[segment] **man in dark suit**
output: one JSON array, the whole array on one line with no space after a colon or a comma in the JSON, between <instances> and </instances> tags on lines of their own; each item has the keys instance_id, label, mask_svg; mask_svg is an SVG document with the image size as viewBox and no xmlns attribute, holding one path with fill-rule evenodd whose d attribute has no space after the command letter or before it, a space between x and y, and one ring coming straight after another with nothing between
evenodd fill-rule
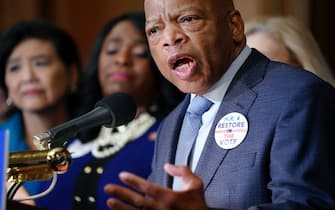
<instances>
[{"instance_id":1,"label":"man in dark suit","mask_svg":"<svg viewBox=\"0 0 335 210\"><path fill-rule=\"evenodd\" d=\"M235 10L232 0L145 0L146 30L151 52L162 74L182 91L188 93L185 99L164 121L159 130L153 164L153 171L148 181L126 172L120 173L120 178L127 184L135 188L136 192L112 184L105 187L106 192L122 200L111 198L106 203L113 209L183 209L187 210L228 209L335 209L335 167L330 167L335 159L335 144L333 130L335 115L335 90L329 85L307 71L271 61L255 50L246 46L243 21L239 12ZM202 122L186 166L177 166L178 160L175 155L182 149L180 143L187 140L180 138L184 128L188 107L197 96L202 96L212 103L209 109L201 115ZM181 178L181 186L175 184Z\"/></svg>"}]
</instances>

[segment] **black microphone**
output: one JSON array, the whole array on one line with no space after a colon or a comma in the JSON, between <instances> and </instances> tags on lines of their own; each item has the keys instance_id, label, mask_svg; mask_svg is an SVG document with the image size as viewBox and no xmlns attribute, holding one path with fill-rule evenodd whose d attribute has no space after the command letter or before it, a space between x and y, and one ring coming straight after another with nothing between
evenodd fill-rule
<instances>
[{"instance_id":1,"label":"black microphone","mask_svg":"<svg viewBox=\"0 0 335 210\"><path fill-rule=\"evenodd\" d=\"M75 136L81 130L98 126L114 127L125 124L131 121L135 116L137 109L136 103L133 98L128 95L124 93L116 93L105 97L96 103L95 108L91 111L77 118L73 119L47 131L48 132L43 133L33 136L35 144L43 145L44 149L48 149L58 147L62 147L66 144L68 140Z\"/></svg>"}]
</instances>

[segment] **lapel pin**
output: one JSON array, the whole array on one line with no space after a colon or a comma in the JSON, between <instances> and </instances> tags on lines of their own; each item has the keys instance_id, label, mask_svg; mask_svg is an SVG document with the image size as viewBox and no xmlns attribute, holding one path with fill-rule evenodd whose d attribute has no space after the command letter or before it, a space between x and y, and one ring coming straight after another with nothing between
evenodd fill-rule
<instances>
[{"instance_id":1,"label":"lapel pin","mask_svg":"<svg viewBox=\"0 0 335 210\"><path fill-rule=\"evenodd\" d=\"M219 146L224 149L232 149L236 147L241 143L242 143L246 136L248 131L248 122L246 118L243 114L237 112L233 112L228 114L221 118L221 119L217 124L215 130L215 140L218 146Z\"/></svg>"}]
</instances>

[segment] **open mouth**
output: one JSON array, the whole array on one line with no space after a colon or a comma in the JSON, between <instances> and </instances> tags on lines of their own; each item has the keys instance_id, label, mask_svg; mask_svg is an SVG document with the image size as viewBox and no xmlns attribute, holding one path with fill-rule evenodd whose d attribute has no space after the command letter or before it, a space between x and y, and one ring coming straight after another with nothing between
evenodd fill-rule
<instances>
[{"instance_id":1,"label":"open mouth","mask_svg":"<svg viewBox=\"0 0 335 210\"><path fill-rule=\"evenodd\" d=\"M175 57L170 59L169 62L169 67L173 70L182 70L186 68L188 68L194 63L194 59L190 57L184 56L182 57Z\"/></svg>"},{"instance_id":2,"label":"open mouth","mask_svg":"<svg viewBox=\"0 0 335 210\"><path fill-rule=\"evenodd\" d=\"M190 68L189 67L193 62L194 61L186 57L183 57L183 58L176 60L176 61L173 65L173 69L176 70L182 70L186 68Z\"/></svg>"},{"instance_id":3,"label":"open mouth","mask_svg":"<svg viewBox=\"0 0 335 210\"><path fill-rule=\"evenodd\" d=\"M177 55L179 56L174 56L169 59L168 62L169 68L173 70L172 72L178 77L181 79L189 79L195 72L196 67L196 63L195 59L189 56L181 55Z\"/></svg>"}]
</instances>

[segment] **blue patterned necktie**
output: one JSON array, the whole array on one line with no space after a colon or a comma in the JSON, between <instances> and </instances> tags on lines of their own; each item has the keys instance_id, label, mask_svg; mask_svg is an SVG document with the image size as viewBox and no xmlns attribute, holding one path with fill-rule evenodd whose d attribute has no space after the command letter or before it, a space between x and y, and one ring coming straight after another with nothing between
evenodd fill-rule
<instances>
[{"instance_id":1,"label":"blue patterned necktie","mask_svg":"<svg viewBox=\"0 0 335 210\"><path fill-rule=\"evenodd\" d=\"M191 102L189 106L185 115L179 138L176 154L175 161L175 165L182 165L187 166L189 162L189 157L197 135L202 123L201 119L204 112L208 110L212 104L212 102L201 96L196 96ZM183 184L180 178L175 177L173 183L173 189L178 190L183 189Z\"/></svg>"}]
</instances>

